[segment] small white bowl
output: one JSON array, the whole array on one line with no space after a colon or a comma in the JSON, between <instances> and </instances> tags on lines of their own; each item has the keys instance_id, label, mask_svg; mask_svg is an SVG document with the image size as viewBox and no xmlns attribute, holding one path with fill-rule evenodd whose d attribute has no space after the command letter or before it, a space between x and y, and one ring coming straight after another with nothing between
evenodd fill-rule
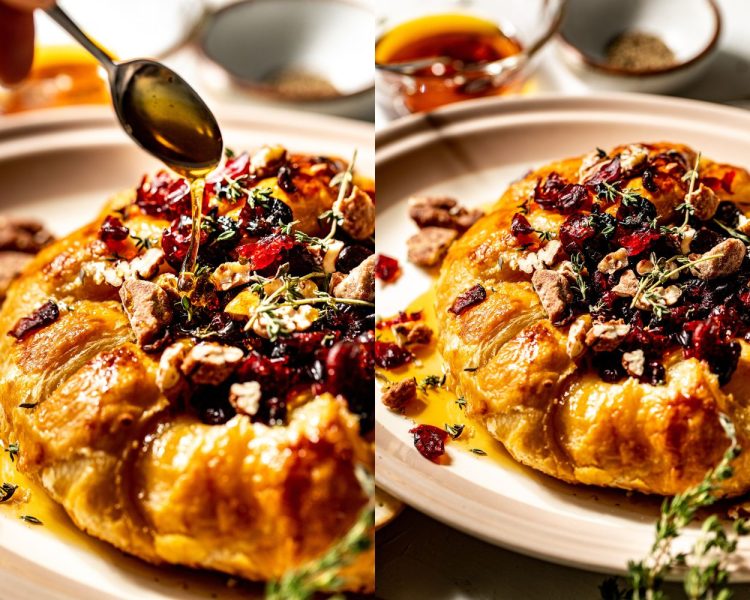
<instances>
[{"instance_id":1,"label":"small white bowl","mask_svg":"<svg viewBox=\"0 0 750 600\"><path fill-rule=\"evenodd\" d=\"M222 7L208 19L200 36L200 47L207 58L223 71L238 89L263 97L293 103L330 104L373 93L374 82L373 63L374 15L367 8L345 0L245 0ZM281 75L292 77L306 76L325 83L328 89L312 86L278 86L278 79Z\"/></svg>"},{"instance_id":2,"label":"small white bowl","mask_svg":"<svg viewBox=\"0 0 750 600\"><path fill-rule=\"evenodd\" d=\"M568 0L567 13L560 31L560 48L565 61L582 81L594 89L659 93L674 91L684 87L705 71L716 51L722 24L721 14L715 0L619 0L615 2L596 0ZM605 48L617 36L630 30L656 35L672 50L676 59L675 64L662 68L647 70L632 70L609 66L606 62Z\"/></svg>"}]
</instances>

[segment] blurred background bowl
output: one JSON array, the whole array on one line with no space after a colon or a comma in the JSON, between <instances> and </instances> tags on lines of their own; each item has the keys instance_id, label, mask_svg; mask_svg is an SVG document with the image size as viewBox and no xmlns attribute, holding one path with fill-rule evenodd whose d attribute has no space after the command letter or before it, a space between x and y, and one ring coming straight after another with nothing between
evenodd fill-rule
<instances>
[{"instance_id":1,"label":"blurred background bowl","mask_svg":"<svg viewBox=\"0 0 750 600\"><path fill-rule=\"evenodd\" d=\"M377 4L378 16L378 42L391 30L404 23L430 15L470 15L496 24L502 33L518 42L521 48L521 52L482 66L491 77L491 85L470 96L476 97L517 93L536 66L538 54L559 29L566 0L430 0L379 0ZM414 106L420 106L418 96L429 93L429 89L414 77L411 69L376 62L376 94L378 103L389 115L403 115L413 112ZM443 77L445 85L451 85L456 78L464 77L465 73L452 73Z\"/></svg>"},{"instance_id":2,"label":"blurred background bowl","mask_svg":"<svg viewBox=\"0 0 750 600\"><path fill-rule=\"evenodd\" d=\"M201 50L216 68L209 76L216 80L225 78L239 91L263 99L295 104L308 108L318 105L325 112L342 113L341 103L372 97L374 85L372 40L374 33L374 15L364 5L341 0L246 0L224 6L210 16L204 25L199 40Z\"/></svg>"},{"instance_id":3,"label":"blurred background bowl","mask_svg":"<svg viewBox=\"0 0 750 600\"><path fill-rule=\"evenodd\" d=\"M659 93L670 92L683 88L701 75L710 64L718 45L722 23L721 15L715 0L569 0L560 34L562 55L569 67L585 84L594 89ZM652 35L662 40L674 55L675 61L672 65L651 69L629 69L608 65L607 48L612 41L624 32L638 32Z\"/></svg>"}]
</instances>

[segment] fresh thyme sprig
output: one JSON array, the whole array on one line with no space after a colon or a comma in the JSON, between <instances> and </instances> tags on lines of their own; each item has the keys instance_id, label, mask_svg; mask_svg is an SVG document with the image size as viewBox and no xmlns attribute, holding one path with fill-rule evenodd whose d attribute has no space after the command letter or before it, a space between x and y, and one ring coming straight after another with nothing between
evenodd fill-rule
<instances>
[{"instance_id":1,"label":"fresh thyme sprig","mask_svg":"<svg viewBox=\"0 0 750 600\"><path fill-rule=\"evenodd\" d=\"M640 279L638 287L631 303L631 308L635 307L640 302L651 307L654 313L658 317L668 310L663 298L657 292L659 287L674 276L685 270L690 268L697 264L722 257L722 254L712 254L707 256L703 256L695 260L691 260L684 256L677 256L667 259L663 257L658 259L652 254L651 259L653 270ZM676 262L680 265L675 267Z\"/></svg>"},{"instance_id":2,"label":"fresh thyme sprig","mask_svg":"<svg viewBox=\"0 0 750 600\"><path fill-rule=\"evenodd\" d=\"M462 434L466 425L460 424L455 424L451 425L446 423L444 427L453 440L458 439Z\"/></svg>"},{"instance_id":3,"label":"fresh thyme sprig","mask_svg":"<svg viewBox=\"0 0 750 600\"><path fill-rule=\"evenodd\" d=\"M374 303L356 299L340 298L335 297L321 290L316 290L312 296L305 295L300 286L304 281L316 278L326 278L326 274L321 272L315 272L300 276L292 276L288 274L289 265L286 263L280 266L275 276L270 279L256 274L251 279L250 289L262 297L261 301L255 309L245 327L250 330L263 314L267 332L271 341L276 340L279 335L285 335L291 332L286 328L283 316L278 312L280 308L310 305L325 305L335 310L339 305L354 305L374 308ZM266 285L276 281L280 285L270 294L264 297Z\"/></svg>"},{"instance_id":4,"label":"fresh thyme sprig","mask_svg":"<svg viewBox=\"0 0 750 600\"><path fill-rule=\"evenodd\" d=\"M19 486L15 484L4 482L0 487L0 503L4 503L9 501L13 497Z\"/></svg>"},{"instance_id":5,"label":"fresh thyme sprig","mask_svg":"<svg viewBox=\"0 0 750 600\"><path fill-rule=\"evenodd\" d=\"M441 376L435 375L429 375L423 378L422 382L420 383L419 388L422 392L426 392L429 388L435 389L443 387L446 381L447 376L445 373Z\"/></svg>"},{"instance_id":6,"label":"fresh thyme sprig","mask_svg":"<svg viewBox=\"0 0 750 600\"><path fill-rule=\"evenodd\" d=\"M7 448L3 450L8 453L11 462L14 462L18 455L20 451L18 442L14 442L9 444Z\"/></svg>"},{"instance_id":7,"label":"fresh thyme sprig","mask_svg":"<svg viewBox=\"0 0 750 600\"><path fill-rule=\"evenodd\" d=\"M582 255L579 253L575 253L571 255L570 259L573 269L576 283L572 286L574 290L577 290L582 300L586 301L588 289L588 286L583 275L583 271L585 267Z\"/></svg>"},{"instance_id":8,"label":"fresh thyme sprig","mask_svg":"<svg viewBox=\"0 0 750 600\"><path fill-rule=\"evenodd\" d=\"M355 148L352 158L346 171L338 174L330 180L330 187L339 186L338 196L335 204L340 203L348 194L353 181L353 175L358 152L357 151ZM334 238L338 226L341 222L344 216L337 214L334 210L330 210L330 214L324 213L319 216L319 219L323 220L327 218L331 218L331 228L328 234L322 240L326 242Z\"/></svg>"},{"instance_id":9,"label":"fresh thyme sprig","mask_svg":"<svg viewBox=\"0 0 750 600\"><path fill-rule=\"evenodd\" d=\"M746 244L750 244L750 237L741 232L736 229L729 226L725 223L718 219L713 219L713 222L721 228L725 230L730 236L736 238L740 240Z\"/></svg>"},{"instance_id":10,"label":"fresh thyme sprig","mask_svg":"<svg viewBox=\"0 0 750 600\"><path fill-rule=\"evenodd\" d=\"M664 501L656 528L655 540L648 555L639 562L631 561L628 566L628 575L623 589L616 578L605 581L600 588L601 600L667 600L667 596L661 589L666 575L677 568L688 566L684 582L684 589L690 600L730 600L731 592L727 586L729 582L729 574L726 568L729 556L736 550L738 537L748 533L746 522L742 519L736 520L729 535L716 516L710 516L703 523L701 534L689 553L674 553L672 546L684 528L695 520L698 511L715 503L722 483L733 476L732 464L741 452L733 423L722 413L719 418L730 443L721 460L713 469L709 470L702 481L684 492Z\"/></svg>"},{"instance_id":11,"label":"fresh thyme sprig","mask_svg":"<svg viewBox=\"0 0 750 600\"><path fill-rule=\"evenodd\" d=\"M630 190L622 190L609 183L603 182L598 184L596 190L598 197L612 203L619 197L623 206L628 206L644 199L643 196L636 191Z\"/></svg>"},{"instance_id":12,"label":"fresh thyme sprig","mask_svg":"<svg viewBox=\"0 0 750 600\"><path fill-rule=\"evenodd\" d=\"M372 544L371 532L374 525L374 508L372 500L374 496L374 483L372 475L363 468L358 468L357 473L363 492L370 500L351 529L320 558L286 574L277 581L268 583L265 594L266 600L309 600L319 591L340 589L344 583L339 572L354 561L357 556L371 548Z\"/></svg>"}]
</instances>

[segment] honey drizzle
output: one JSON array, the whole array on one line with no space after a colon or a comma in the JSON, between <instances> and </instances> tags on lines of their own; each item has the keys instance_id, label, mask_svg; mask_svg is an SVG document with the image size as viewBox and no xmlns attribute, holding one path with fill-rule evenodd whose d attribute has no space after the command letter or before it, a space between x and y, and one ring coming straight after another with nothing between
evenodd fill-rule
<instances>
[{"instance_id":1,"label":"honey drizzle","mask_svg":"<svg viewBox=\"0 0 750 600\"><path fill-rule=\"evenodd\" d=\"M183 262L179 276L178 286L181 291L187 291L191 289L194 282L192 277L194 273L200 246L200 236L202 217L202 202L205 185L205 179L202 177L192 177L188 176L187 179L190 185L191 195L191 213L192 221L190 242L187 253Z\"/></svg>"},{"instance_id":2,"label":"honey drizzle","mask_svg":"<svg viewBox=\"0 0 750 600\"><path fill-rule=\"evenodd\" d=\"M498 441L494 439L480 422L466 414L466 408L460 408L458 401L459 396L453 388L449 376L444 386L418 391L418 401L404 408L404 415L418 424L427 424L442 428L446 425L464 425L463 433L456 439L449 439L447 445L469 453L475 448L487 454L475 456L480 460L490 460L506 468L521 470L525 469L515 461ZM447 370L442 356L433 342L421 350L414 350L417 359L406 367L380 373L393 382L414 378L420 385L427 376L434 375L441 377ZM420 296L407 307L407 312L422 311L422 321L436 333L440 328L435 311L435 292L433 284L430 290ZM381 341L393 341L394 335L388 328L379 331Z\"/></svg>"}]
</instances>

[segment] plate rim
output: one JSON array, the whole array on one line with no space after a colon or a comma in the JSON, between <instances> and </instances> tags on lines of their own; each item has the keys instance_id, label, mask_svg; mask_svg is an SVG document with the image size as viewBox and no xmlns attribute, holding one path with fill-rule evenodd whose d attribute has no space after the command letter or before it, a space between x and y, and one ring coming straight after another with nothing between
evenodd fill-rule
<instances>
[{"instance_id":1,"label":"plate rim","mask_svg":"<svg viewBox=\"0 0 750 600\"><path fill-rule=\"evenodd\" d=\"M611 574L621 574L627 571L626 560L640 556L635 554L622 560L612 558L612 546L606 543L609 538L603 534L576 542L574 532L556 527L556 536L550 536L550 531L563 516L548 512L544 524L527 517L531 512L536 518L541 511L514 498L496 496L513 509L505 515L503 535L498 535L497 525L492 529L483 526L488 517L497 516L497 508L455 489L441 489L442 498L434 493L437 483L429 484L429 473L445 467L432 464L411 464L393 448L390 452L386 445L403 444L385 425L379 415L386 414L376 394L376 483L386 491L407 504L443 523L489 543L542 560L589 571ZM750 112L736 107L695 100L624 92L595 94L541 94L530 97L480 99L443 107L431 113L411 115L388 125L376 132L376 168L419 146L422 142L446 136L460 136L462 125L485 119L512 119L515 115L525 122L533 121L535 113L566 115L591 111L604 113L664 115L683 122L689 117L710 120L712 124L750 131ZM750 573L744 568L737 571L732 582L750 581ZM750 545L747 540L741 540L739 554L744 558L750 557ZM575 551L575 543L592 548L583 559ZM381 202L377 207L377 214L398 203ZM693 542L697 532L689 529L684 537ZM561 546L558 539L565 535L565 542L575 542L572 547ZM472 482L468 482L486 495L494 493ZM413 487L407 491L399 486L406 480ZM540 547L539 539L545 539L547 543ZM608 533L615 533L610 523ZM624 538L628 531L620 531ZM643 546L644 555L649 546Z\"/></svg>"}]
</instances>

